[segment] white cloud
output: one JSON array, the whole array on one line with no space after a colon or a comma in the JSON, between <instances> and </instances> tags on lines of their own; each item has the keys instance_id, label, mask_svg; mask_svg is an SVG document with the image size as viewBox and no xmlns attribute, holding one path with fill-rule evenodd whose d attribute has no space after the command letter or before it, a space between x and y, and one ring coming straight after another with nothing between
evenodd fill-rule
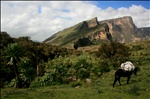
<instances>
[{"instance_id":1,"label":"white cloud","mask_svg":"<svg viewBox=\"0 0 150 99\"><path fill-rule=\"evenodd\" d=\"M32 40L35 40L42 41L49 37L53 34L64 29L65 28L72 26L82 21L87 20L97 16L99 21L102 20L115 18L125 16L132 16L134 22L137 27L145 27L150 26L150 19L149 21L150 14L150 10L145 8L141 6L133 5L131 7L127 8L123 7L116 9L109 7L105 9L102 9L90 2L78 1L27 1L2 1L1 4L1 30L4 31L8 32L12 37L29 36L30 36Z\"/></svg>"}]
</instances>

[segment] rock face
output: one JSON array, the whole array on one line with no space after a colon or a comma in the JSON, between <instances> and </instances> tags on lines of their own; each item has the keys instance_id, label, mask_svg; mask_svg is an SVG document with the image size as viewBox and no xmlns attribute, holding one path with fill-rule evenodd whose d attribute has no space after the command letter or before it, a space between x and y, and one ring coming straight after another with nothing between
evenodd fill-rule
<instances>
[{"instance_id":1,"label":"rock face","mask_svg":"<svg viewBox=\"0 0 150 99\"><path fill-rule=\"evenodd\" d=\"M104 40L112 40L111 34L109 32L109 28L107 24L105 23L99 24L99 23L96 17L90 20L84 21L83 20L82 26L81 24L80 30L85 29L89 29L96 28L97 30L92 32L92 33L87 36L86 37L92 40L97 40L95 41Z\"/></svg>"},{"instance_id":2,"label":"rock face","mask_svg":"<svg viewBox=\"0 0 150 99\"><path fill-rule=\"evenodd\" d=\"M88 21L87 20L88 28L96 27L95 26L99 25L97 18L98 17L96 17L92 19Z\"/></svg>"},{"instance_id":3,"label":"rock face","mask_svg":"<svg viewBox=\"0 0 150 99\"><path fill-rule=\"evenodd\" d=\"M109 30L112 36L113 40L117 40L116 41L124 43L125 42L131 41L134 33L136 32L135 29L136 31L136 26L135 26L131 17L127 16L125 17L113 19L108 20L100 21L100 23L107 23L109 27Z\"/></svg>"},{"instance_id":4,"label":"rock face","mask_svg":"<svg viewBox=\"0 0 150 99\"><path fill-rule=\"evenodd\" d=\"M87 28L91 28L96 26L100 24L99 23L97 19L97 17L94 18L90 20L84 21L83 22L80 28L80 29Z\"/></svg>"},{"instance_id":5,"label":"rock face","mask_svg":"<svg viewBox=\"0 0 150 99\"><path fill-rule=\"evenodd\" d=\"M150 40L150 27L144 27L142 28L137 28L137 35L136 36L144 40Z\"/></svg>"},{"instance_id":6,"label":"rock face","mask_svg":"<svg viewBox=\"0 0 150 99\"><path fill-rule=\"evenodd\" d=\"M145 40L150 38L150 27L144 28L137 28L134 23L132 19L133 18L129 16L125 16L125 17L113 19L101 21L98 22L101 23L107 23L109 27L109 32L111 33L113 40L117 41L121 43L128 42L134 42L140 40Z\"/></svg>"},{"instance_id":7,"label":"rock face","mask_svg":"<svg viewBox=\"0 0 150 99\"><path fill-rule=\"evenodd\" d=\"M103 23L102 26L103 27L99 30L88 36L89 39L90 37L90 39L98 41L99 40L110 40L111 42L112 38L112 37L109 31L109 28L107 24L105 23Z\"/></svg>"}]
</instances>

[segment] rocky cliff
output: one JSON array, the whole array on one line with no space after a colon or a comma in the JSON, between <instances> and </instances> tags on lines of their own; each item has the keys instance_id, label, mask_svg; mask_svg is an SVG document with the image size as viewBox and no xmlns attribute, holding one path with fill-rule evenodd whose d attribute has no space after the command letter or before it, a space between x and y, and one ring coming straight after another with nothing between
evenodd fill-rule
<instances>
[{"instance_id":1,"label":"rocky cliff","mask_svg":"<svg viewBox=\"0 0 150 99\"><path fill-rule=\"evenodd\" d=\"M123 43L126 42L134 42L140 40L145 40L150 38L150 27L144 28L137 28L132 19L132 17L128 16L123 17L114 19L113 19L101 21L98 22L101 23L107 23L109 27L109 32L111 33L113 40Z\"/></svg>"},{"instance_id":2,"label":"rocky cliff","mask_svg":"<svg viewBox=\"0 0 150 99\"><path fill-rule=\"evenodd\" d=\"M79 26L79 29L91 28L99 25L99 23L97 19L97 17L94 18L86 21L81 22Z\"/></svg>"}]
</instances>

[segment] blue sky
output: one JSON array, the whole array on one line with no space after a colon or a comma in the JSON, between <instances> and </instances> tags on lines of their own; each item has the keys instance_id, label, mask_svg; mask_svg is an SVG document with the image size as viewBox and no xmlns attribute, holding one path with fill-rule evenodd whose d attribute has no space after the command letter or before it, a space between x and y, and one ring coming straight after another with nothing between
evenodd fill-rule
<instances>
[{"instance_id":1,"label":"blue sky","mask_svg":"<svg viewBox=\"0 0 150 99\"><path fill-rule=\"evenodd\" d=\"M105 9L109 7L111 7L115 9L117 9L121 7L125 7L129 8L130 6L135 5L140 6L140 5L147 9L150 9L150 1L148 0L146 1L93 1L93 4L95 4L99 7L103 9Z\"/></svg>"}]
</instances>

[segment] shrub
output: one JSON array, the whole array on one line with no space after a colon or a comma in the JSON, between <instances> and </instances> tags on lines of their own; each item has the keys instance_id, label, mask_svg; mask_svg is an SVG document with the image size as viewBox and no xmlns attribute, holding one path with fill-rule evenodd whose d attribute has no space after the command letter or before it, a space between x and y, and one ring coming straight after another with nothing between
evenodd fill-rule
<instances>
[{"instance_id":1,"label":"shrub","mask_svg":"<svg viewBox=\"0 0 150 99\"><path fill-rule=\"evenodd\" d=\"M76 63L75 63L73 67L76 72L75 73L76 77L80 79L82 79L90 77L90 71L92 67L92 63L90 60L89 62L86 56L82 56L82 54L78 59Z\"/></svg>"},{"instance_id":2,"label":"shrub","mask_svg":"<svg viewBox=\"0 0 150 99\"><path fill-rule=\"evenodd\" d=\"M54 84L53 83L53 77L51 73L45 73L44 75L40 80L40 82L41 86L50 85Z\"/></svg>"},{"instance_id":3,"label":"shrub","mask_svg":"<svg viewBox=\"0 0 150 99\"><path fill-rule=\"evenodd\" d=\"M128 47L123 44L115 42L109 42L111 43L106 44L108 43L103 43L100 48L99 47L97 54L96 52L97 57L99 57L107 62L110 62L109 66L110 65L111 65L115 68L119 68L118 67L120 64L121 63L127 60L128 60L128 59L130 55L129 51L129 47Z\"/></svg>"},{"instance_id":4,"label":"shrub","mask_svg":"<svg viewBox=\"0 0 150 99\"><path fill-rule=\"evenodd\" d=\"M102 73L111 71L110 70L110 69L107 61L104 61L100 62L100 72Z\"/></svg>"},{"instance_id":5,"label":"shrub","mask_svg":"<svg viewBox=\"0 0 150 99\"><path fill-rule=\"evenodd\" d=\"M78 39L78 41L74 43L74 48L77 49L79 47L88 46L92 45L92 42L88 39L90 38L80 38L82 39Z\"/></svg>"}]
</instances>

